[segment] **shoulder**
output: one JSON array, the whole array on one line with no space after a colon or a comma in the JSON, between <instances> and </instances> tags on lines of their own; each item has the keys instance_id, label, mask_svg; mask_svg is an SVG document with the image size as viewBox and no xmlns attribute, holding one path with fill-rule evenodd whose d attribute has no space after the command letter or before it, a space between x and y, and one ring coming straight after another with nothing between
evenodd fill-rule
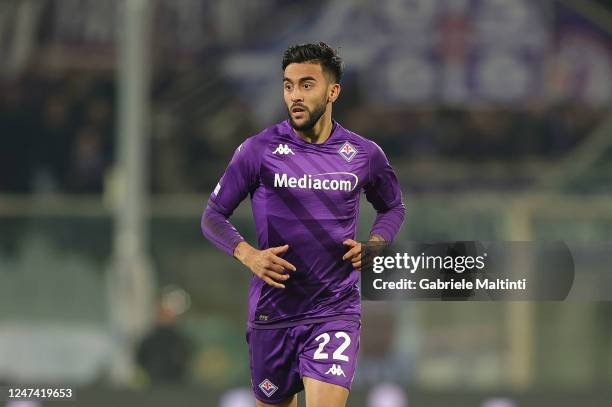
<instances>
[{"instance_id":1,"label":"shoulder","mask_svg":"<svg viewBox=\"0 0 612 407\"><path fill-rule=\"evenodd\" d=\"M341 130L342 130L346 139L351 143L359 150L366 152L368 156L377 155L382 153L382 149L374 141L363 136L357 133L347 129L341 126Z\"/></svg>"},{"instance_id":2,"label":"shoulder","mask_svg":"<svg viewBox=\"0 0 612 407\"><path fill-rule=\"evenodd\" d=\"M286 133L285 122L281 122L262 130L258 133L251 136L244 140L236 150L241 152L243 149L250 154L260 154L268 145L272 144L281 136Z\"/></svg>"}]
</instances>

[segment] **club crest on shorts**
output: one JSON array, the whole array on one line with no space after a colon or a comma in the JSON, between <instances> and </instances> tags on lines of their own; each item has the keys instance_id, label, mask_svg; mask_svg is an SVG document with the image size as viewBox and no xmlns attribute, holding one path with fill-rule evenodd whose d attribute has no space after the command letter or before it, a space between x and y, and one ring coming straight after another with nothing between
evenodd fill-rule
<instances>
[{"instance_id":1,"label":"club crest on shorts","mask_svg":"<svg viewBox=\"0 0 612 407\"><path fill-rule=\"evenodd\" d=\"M357 151L347 140L338 151L339 154L348 162L350 162L354 157L357 153Z\"/></svg>"},{"instance_id":2,"label":"club crest on shorts","mask_svg":"<svg viewBox=\"0 0 612 407\"><path fill-rule=\"evenodd\" d=\"M277 386L273 384L270 380L266 378L261 382L258 386L264 394L268 397L275 393L278 388Z\"/></svg>"}]
</instances>

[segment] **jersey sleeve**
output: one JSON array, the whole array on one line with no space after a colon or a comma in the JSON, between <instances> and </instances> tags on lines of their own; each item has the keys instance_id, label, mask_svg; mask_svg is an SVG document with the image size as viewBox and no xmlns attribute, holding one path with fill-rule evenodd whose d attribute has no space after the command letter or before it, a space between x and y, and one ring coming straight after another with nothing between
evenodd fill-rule
<instances>
[{"instance_id":1,"label":"jersey sleeve","mask_svg":"<svg viewBox=\"0 0 612 407\"><path fill-rule=\"evenodd\" d=\"M376 143L372 142L369 158L369 178L367 183L364 187L366 198L372 205L377 213L375 221L370 232L370 236L375 234L380 236L386 241L392 241L401 227L405 217L405 206L403 202L402 195L397 177L387 158L381 148Z\"/></svg>"},{"instance_id":2,"label":"jersey sleeve","mask_svg":"<svg viewBox=\"0 0 612 407\"><path fill-rule=\"evenodd\" d=\"M246 196L257 188L259 181L260 154L256 151L257 143L252 136L238 147L223 175L211 195L201 220L201 228L204 236L212 242L215 246L232 256L235 248L244 239L228 219Z\"/></svg>"}]
</instances>

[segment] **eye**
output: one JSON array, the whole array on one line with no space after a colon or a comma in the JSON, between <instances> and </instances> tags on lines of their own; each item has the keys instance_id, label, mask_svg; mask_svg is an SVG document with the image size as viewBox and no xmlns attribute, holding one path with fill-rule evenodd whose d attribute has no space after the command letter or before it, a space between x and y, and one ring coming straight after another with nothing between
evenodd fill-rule
<instances>
[{"instance_id":1,"label":"eye","mask_svg":"<svg viewBox=\"0 0 612 407\"><path fill-rule=\"evenodd\" d=\"M284 85L284 89L288 91L290 91L292 87L293 86L289 83L285 83Z\"/></svg>"},{"instance_id":2,"label":"eye","mask_svg":"<svg viewBox=\"0 0 612 407\"><path fill-rule=\"evenodd\" d=\"M311 89L313 86L314 85L310 83L306 83L303 85L304 89Z\"/></svg>"}]
</instances>

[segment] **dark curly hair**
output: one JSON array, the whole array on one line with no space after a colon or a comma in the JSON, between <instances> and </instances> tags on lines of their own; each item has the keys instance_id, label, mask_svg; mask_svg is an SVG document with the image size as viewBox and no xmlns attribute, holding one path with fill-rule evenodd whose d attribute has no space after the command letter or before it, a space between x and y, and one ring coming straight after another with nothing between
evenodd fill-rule
<instances>
[{"instance_id":1,"label":"dark curly hair","mask_svg":"<svg viewBox=\"0 0 612 407\"><path fill-rule=\"evenodd\" d=\"M340 82L343 71L343 62L337 51L333 49L323 41L316 43L300 44L289 47L283 54L282 66L283 72L287 66L292 63L317 62L321 65L323 70L332 75L336 83Z\"/></svg>"}]
</instances>

